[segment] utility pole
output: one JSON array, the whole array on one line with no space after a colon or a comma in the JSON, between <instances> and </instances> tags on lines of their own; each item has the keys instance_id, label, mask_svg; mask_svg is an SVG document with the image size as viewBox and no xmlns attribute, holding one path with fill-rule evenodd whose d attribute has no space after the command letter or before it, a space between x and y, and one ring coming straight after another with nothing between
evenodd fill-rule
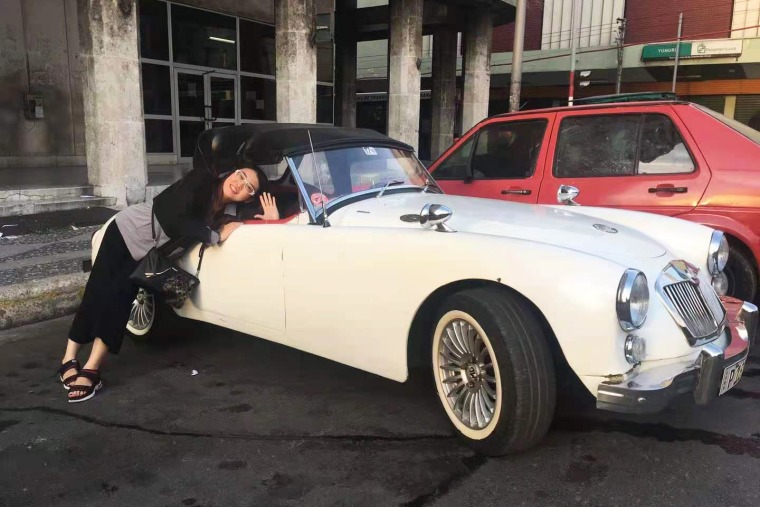
<instances>
[{"instance_id":1,"label":"utility pole","mask_svg":"<svg viewBox=\"0 0 760 507\"><path fill-rule=\"evenodd\" d=\"M526 4L527 0L517 0L512 62L510 95L509 106L509 111L514 112L519 111L520 107L521 84L522 76L522 66L526 13Z\"/></svg>"},{"instance_id":2,"label":"utility pole","mask_svg":"<svg viewBox=\"0 0 760 507\"><path fill-rule=\"evenodd\" d=\"M568 105L573 106L574 84L575 79L576 57L576 47L577 43L576 30L576 4L577 4L576 0L571 0L572 4L571 11L571 26L570 30L571 36L571 57L569 81L569 88Z\"/></svg>"},{"instance_id":3,"label":"utility pole","mask_svg":"<svg viewBox=\"0 0 760 507\"><path fill-rule=\"evenodd\" d=\"M677 74L680 52L681 38L682 34L683 12L679 13L678 35L675 56L675 61L672 80L672 92L675 93L676 88L676 84Z\"/></svg>"},{"instance_id":4,"label":"utility pole","mask_svg":"<svg viewBox=\"0 0 760 507\"><path fill-rule=\"evenodd\" d=\"M617 46L617 73L615 94L621 94L621 86L623 67L624 43L626 24L626 18L617 18L618 25Z\"/></svg>"}]
</instances>

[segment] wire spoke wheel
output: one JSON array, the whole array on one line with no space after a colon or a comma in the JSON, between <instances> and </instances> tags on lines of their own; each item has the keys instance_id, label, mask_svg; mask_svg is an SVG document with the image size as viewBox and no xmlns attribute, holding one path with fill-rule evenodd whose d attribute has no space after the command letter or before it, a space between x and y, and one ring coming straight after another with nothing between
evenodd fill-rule
<instances>
[{"instance_id":1,"label":"wire spoke wheel","mask_svg":"<svg viewBox=\"0 0 760 507\"><path fill-rule=\"evenodd\" d=\"M143 289L139 289L138 293L133 302L127 326L127 330L134 335L139 336L143 336L149 332L154 322L156 310L155 299L153 295Z\"/></svg>"},{"instance_id":2,"label":"wire spoke wheel","mask_svg":"<svg viewBox=\"0 0 760 507\"><path fill-rule=\"evenodd\" d=\"M553 417L556 394L554 366L545 331L534 307L512 290L498 287L478 287L454 292L442 301L438 310L430 348L433 379L443 409L457 434L476 452L491 456L497 456L529 448L540 440L547 432Z\"/></svg>"},{"instance_id":3,"label":"wire spoke wheel","mask_svg":"<svg viewBox=\"0 0 760 507\"><path fill-rule=\"evenodd\" d=\"M460 423L472 430L480 431L486 429L493 420L497 406L500 402L499 373L495 367L491 348L484 333L464 318L453 318L446 322L437 340L438 344L434 357L434 366L437 371L436 377L450 410Z\"/></svg>"}]
</instances>

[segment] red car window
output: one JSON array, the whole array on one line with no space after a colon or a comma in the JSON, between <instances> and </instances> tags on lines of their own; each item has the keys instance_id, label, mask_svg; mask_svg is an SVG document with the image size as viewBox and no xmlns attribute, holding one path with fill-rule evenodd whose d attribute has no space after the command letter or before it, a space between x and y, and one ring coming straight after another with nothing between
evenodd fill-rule
<instances>
[{"instance_id":1,"label":"red car window","mask_svg":"<svg viewBox=\"0 0 760 507\"><path fill-rule=\"evenodd\" d=\"M553 173L558 178L573 178L627 176L651 174L681 174L694 172L696 166L692 156L672 120L667 115L656 113L635 113L629 114L572 116L561 120Z\"/></svg>"},{"instance_id":2,"label":"red car window","mask_svg":"<svg viewBox=\"0 0 760 507\"><path fill-rule=\"evenodd\" d=\"M475 179L522 179L529 178L534 172L548 122L544 120L530 120L528 121L498 122L486 126L478 134L477 143L471 161L471 176Z\"/></svg>"}]
</instances>

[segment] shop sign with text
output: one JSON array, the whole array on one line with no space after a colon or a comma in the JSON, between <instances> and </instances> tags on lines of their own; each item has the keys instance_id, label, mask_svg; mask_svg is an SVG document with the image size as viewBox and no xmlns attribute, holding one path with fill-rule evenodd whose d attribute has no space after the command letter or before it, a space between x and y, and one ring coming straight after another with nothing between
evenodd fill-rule
<instances>
[{"instance_id":1,"label":"shop sign with text","mask_svg":"<svg viewBox=\"0 0 760 507\"><path fill-rule=\"evenodd\" d=\"M683 59L700 58L731 57L739 56L742 54L743 44L743 40L725 40L706 40L681 42L679 52L679 58ZM676 53L677 43L665 43L663 44L649 44L644 46L642 50L642 61L650 61L674 59Z\"/></svg>"}]
</instances>

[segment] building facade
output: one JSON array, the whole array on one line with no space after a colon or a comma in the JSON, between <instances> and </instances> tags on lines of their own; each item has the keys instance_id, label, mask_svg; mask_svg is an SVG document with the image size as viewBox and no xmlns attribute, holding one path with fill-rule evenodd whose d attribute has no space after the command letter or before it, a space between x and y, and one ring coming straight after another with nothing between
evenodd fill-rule
<instances>
[{"instance_id":1,"label":"building facade","mask_svg":"<svg viewBox=\"0 0 760 507\"><path fill-rule=\"evenodd\" d=\"M675 91L681 97L704 105L746 124L758 125L760 118L760 0L580 0L527 0L527 14L522 93L523 108L531 108L567 104L569 87L570 45L574 33L577 51L575 82L575 97L615 93L620 68L620 92L671 91L678 34L679 15L683 14L682 31ZM513 36L513 25L509 24L494 30L490 113L505 112L508 108ZM572 14L575 3L575 19Z\"/></svg>"},{"instance_id":2,"label":"building facade","mask_svg":"<svg viewBox=\"0 0 760 507\"><path fill-rule=\"evenodd\" d=\"M198 135L205 129L254 122L293 122L369 126L417 147L441 151L453 140L455 125L471 125L487 115L490 71L489 62L492 27L514 19L514 1L491 0L0 0L0 36L5 41L0 49L0 217L5 203L41 193L12 192L16 189L81 185L122 205L147 199L159 189L150 189L151 175L161 167L185 166L192 155ZM384 54L383 89L387 102L381 124L362 112L357 115L364 62L372 61L379 46ZM460 45L469 56L464 62L458 56ZM427 53L428 70L420 64ZM431 116L421 121L421 111ZM434 59L438 70L429 70ZM433 33L439 46L432 47Z\"/></svg>"},{"instance_id":3,"label":"building facade","mask_svg":"<svg viewBox=\"0 0 760 507\"><path fill-rule=\"evenodd\" d=\"M207 127L276 120L276 90L274 1L201 0L176 2L159 0L139 0L124 3L135 7L136 48L147 160L148 164L175 163L189 160L198 134ZM3 41L0 83L0 111L3 115L4 135L0 135L0 167L82 166L86 164L85 115L84 100L86 48L80 37L80 17L87 14L78 0L1 0L0 4L1 34ZM333 123L333 42L328 40L316 44L316 122ZM317 21L329 21L333 8L332 2L316 2Z\"/></svg>"}]
</instances>

